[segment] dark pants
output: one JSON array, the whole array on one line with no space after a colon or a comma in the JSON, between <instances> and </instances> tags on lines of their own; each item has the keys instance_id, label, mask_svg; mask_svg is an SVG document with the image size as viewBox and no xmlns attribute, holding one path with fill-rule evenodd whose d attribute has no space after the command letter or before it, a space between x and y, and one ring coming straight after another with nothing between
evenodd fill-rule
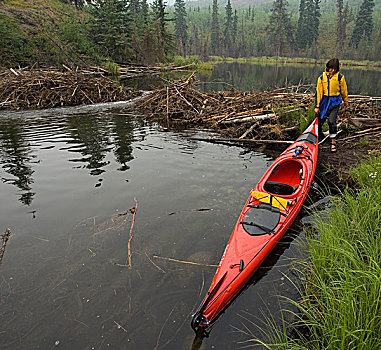
<instances>
[{"instance_id":1,"label":"dark pants","mask_svg":"<svg viewBox=\"0 0 381 350\"><path fill-rule=\"evenodd\" d=\"M337 106L333 106L329 108L326 114L322 119L319 116L318 124L318 128L319 138L321 138L322 134L322 127L326 119L328 123L330 138L335 138L337 133L337 124L336 122L339 109L339 105Z\"/></svg>"}]
</instances>

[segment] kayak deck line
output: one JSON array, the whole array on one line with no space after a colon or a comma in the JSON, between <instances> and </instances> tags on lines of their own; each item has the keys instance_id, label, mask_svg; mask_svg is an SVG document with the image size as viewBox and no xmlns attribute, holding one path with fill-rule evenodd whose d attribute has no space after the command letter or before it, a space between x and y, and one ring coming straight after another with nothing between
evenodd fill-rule
<instances>
[{"instance_id":1,"label":"kayak deck line","mask_svg":"<svg viewBox=\"0 0 381 350\"><path fill-rule=\"evenodd\" d=\"M196 313L192 317L191 326L197 334L207 335L209 329L213 323L242 290L253 275L283 236L299 212L310 188L316 167L318 148L317 119L315 119L302 135L276 159L251 191L247 200L237 220L204 300Z\"/></svg>"}]
</instances>

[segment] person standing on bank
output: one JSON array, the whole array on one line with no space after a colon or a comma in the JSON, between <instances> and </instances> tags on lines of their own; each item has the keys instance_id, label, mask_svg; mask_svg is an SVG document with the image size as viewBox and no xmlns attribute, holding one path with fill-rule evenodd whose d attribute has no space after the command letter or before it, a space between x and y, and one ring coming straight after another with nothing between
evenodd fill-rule
<instances>
[{"instance_id":1,"label":"person standing on bank","mask_svg":"<svg viewBox=\"0 0 381 350\"><path fill-rule=\"evenodd\" d=\"M332 58L326 64L326 71L318 78L315 97L315 114L318 114L319 121L318 127L320 140L322 133L322 126L327 118L329 129L329 133L331 141L331 152L336 152L337 150L336 142L337 128L337 116L341 102L344 103L343 109L347 108L348 100L348 96L347 85L343 74L339 73L340 67L339 60L336 58Z\"/></svg>"}]
</instances>

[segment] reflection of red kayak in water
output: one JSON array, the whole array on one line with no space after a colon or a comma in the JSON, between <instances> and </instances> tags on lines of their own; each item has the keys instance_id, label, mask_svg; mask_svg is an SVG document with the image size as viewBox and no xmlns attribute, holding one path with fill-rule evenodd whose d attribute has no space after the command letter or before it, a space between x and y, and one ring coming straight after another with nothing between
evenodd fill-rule
<instances>
[{"instance_id":1,"label":"reflection of red kayak in water","mask_svg":"<svg viewBox=\"0 0 381 350\"><path fill-rule=\"evenodd\" d=\"M192 319L192 328L197 332L205 333L208 327L220 314L243 288L284 234L295 218L301 208L306 197L315 173L318 151L318 122L317 117L301 136L276 159L266 172L252 191L238 219L224 252L207 294L201 306Z\"/></svg>"}]
</instances>

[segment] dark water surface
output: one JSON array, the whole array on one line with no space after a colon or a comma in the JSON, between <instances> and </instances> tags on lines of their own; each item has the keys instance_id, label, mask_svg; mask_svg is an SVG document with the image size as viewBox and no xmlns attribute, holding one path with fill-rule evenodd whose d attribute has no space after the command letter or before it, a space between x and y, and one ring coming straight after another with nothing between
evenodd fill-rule
<instances>
[{"instance_id":1,"label":"dark water surface","mask_svg":"<svg viewBox=\"0 0 381 350\"><path fill-rule=\"evenodd\" d=\"M166 131L146 123L121 106L105 105L86 108L60 109L36 112L0 112L0 119L0 213L1 232L10 227L12 232L0 270L0 349L191 349L195 337L190 325L191 315L202 300L216 268L166 261L153 256L211 264L217 264L239 213L251 189L271 162L269 157L259 152L190 140L192 136L209 136L204 133L187 131ZM298 226L297 222L275 250L273 255L259 271L252 284L228 309L216 324L209 338L205 339L199 349L235 349L241 346L238 342L247 339L235 329L242 328L243 316L253 321L270 311L274 316L278 315L278 295L295 296L295 288L282 276L289 273L290 258L299 255L297 245L291 234ZM132 269L127 266L128 243L133 215L127 211L135 206L135 199L139 202L132 233Z\"/></svg>"},{"instance_id":2,"label":"dark water surface","mask_svg":"<svg viewBox=\"0 0 381 350\"><path fill-rule=\"evenodd\" d=\"M214 67L210 75L199 74L198 77L201 82L200 88L206 92L224 90L228 90L232 87L240 91L267 91L288 86L294 86L304 84L313 84L313 92L318 78L322 74L324 67L319 65L299 65L281 64L277 65L273 64L269 65L244 63L221 63ZM343 66L340 70L345 76L348 87L348 91L350 95L358 95L381 96L381 70L372 70L360 68L347 67ZM303 91L303 87L299 90Z\"/></svg>"},{"instance_id":3,"label":"dark water surface","mask_svg":"<svg viewBox=\"0 0 381 350\"><path fill-rule=\"evenodd\" d=\"M318 77L323 73L324 66L301 64L297 65L285 64L266 64L236 63L221 63L214 66L212 71L204 72L197 72L197 88L205 92L227 91L233 88L239 91L253 91L260 92L273 90L277 88L283 88L287 86L306 85L312 84L308 91L314 91ZM358 95L381 96L381 69L370 69L350 67L343 66L341 71L345 76L348 87L348 91L350 95ZM144 89L150 89L162 86L164 82L157 77L152 77L149 79L139 79L125 83ZM178 79L189 76L190 72L181 72L183 73L169 74L165 76L168 80ZM304 92L307 88L302 86L298 91Z\"/></svg>"}]
</instances>

